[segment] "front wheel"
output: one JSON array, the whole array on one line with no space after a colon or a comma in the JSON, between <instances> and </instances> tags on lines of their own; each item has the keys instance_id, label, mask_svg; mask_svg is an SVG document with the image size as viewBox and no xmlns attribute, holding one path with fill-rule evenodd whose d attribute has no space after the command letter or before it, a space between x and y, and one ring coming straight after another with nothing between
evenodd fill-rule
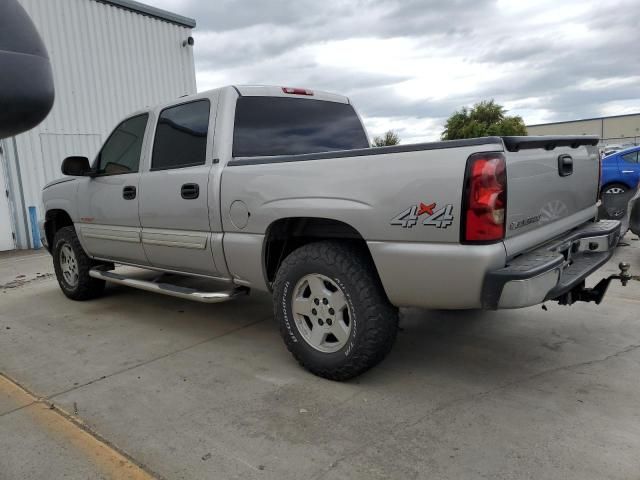
<instances>
[{"instance_id":1,"label":"front wheel","mask_svg":"<svg viewBox=\"0 0 640 480\"><path fill-rule=\"evenodd\" d=\"M368 255L358 247L344 243L326 241L306 245L292 252L283 262L278 271L274 285L275 317L279 324L281 334L287 347L300 364L316 375L333 380L346 380L357 376L380 362L390 350L396 337L398 321L398 311L388 300Z\"/></svg>"},{"instance_id":2,"label":"front wheel","mask_svg":"<svg viewBox=\"0 0 640 480\"><path fill-rule=\"evenodd\" d=\"M103 292L105 285L104 281L90 277L89 272L97 263L87 256L82 247L73 226L67 226L59 230L55 235L52 249L54 268L57 279L63 293L69 298L75 300L86 300L95 298Z\"/></svg>"}]
</instances>

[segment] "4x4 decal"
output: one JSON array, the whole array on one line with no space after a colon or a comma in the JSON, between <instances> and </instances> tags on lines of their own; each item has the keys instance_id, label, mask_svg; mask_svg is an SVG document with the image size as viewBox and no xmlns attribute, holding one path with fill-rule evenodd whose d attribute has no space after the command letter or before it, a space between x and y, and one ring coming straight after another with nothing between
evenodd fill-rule
<instances>
[{"instance_id":1,"label":"4x4 decal","mask_svg":"<svg viewBox=\"0 0 640 480\"><path fill-rule=\"evenodd\" d=\"M417 205L413 205L399 213L398 215L391 219L390 225L397 225L403 228L411 228L416 225L423 215L428 215L422 221L422 225L433 226L437 228L446 228L452 224L454 219L453 212L453 204L448 204L436 210L437 203L426 204L421 202Z\"/></svg>"}]
</instances>

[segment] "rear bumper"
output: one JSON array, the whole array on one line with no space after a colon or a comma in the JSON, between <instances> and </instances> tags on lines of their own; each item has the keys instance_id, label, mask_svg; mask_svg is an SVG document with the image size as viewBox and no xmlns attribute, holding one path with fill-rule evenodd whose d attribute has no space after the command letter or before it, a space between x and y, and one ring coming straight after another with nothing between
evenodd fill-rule
<instances>
[{"instance_id":1,"label":"rear bumper","mask_svg":"<svg viewBox=\"0 0 640 480\"><path fill-rule=\"evenodd\" d=\"M482 307L488 309L519 308L533 305L560 297L582 283L584 279L609 260L613 254L620 236L620 222L612 219L587 224L537 249L517 257L502 268L490 271L485 277L482 294Z\"/></svg>"}]
</instances>

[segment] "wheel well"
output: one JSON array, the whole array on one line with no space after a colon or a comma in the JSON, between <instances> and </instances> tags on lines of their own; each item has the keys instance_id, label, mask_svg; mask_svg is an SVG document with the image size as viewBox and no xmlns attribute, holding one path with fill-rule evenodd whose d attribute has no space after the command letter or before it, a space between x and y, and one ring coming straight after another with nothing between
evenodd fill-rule
<instances>
[{"instance_id":1,"label":"wheel well","mask_svg":"<svg viewBox=\"0 0 640 480\"><path fill-rule=\"evenodd\" d=\"M369 250L363 237L355 228L343 222L331 219L310 217L296 217L280 219L271 224L267 230L263 248L263 265L267 282L269 286L274 280L279 267L286 256L296 249L306 244L322 240L336 240L352 242L360 245L372 261Z\"/></svg>"},{"instance_id":2,"label":"wheel well","mask_svg":"<svg viewBox=\"0 0 640 480\"><path fill-rule=\"evenodd\" d=\"M618 185L623 186L628 189L630 188L632 188L623 181L615 180L617 181L611 181L607 183L601 187L601 192L602 192L607 188L613 185Z\"/></svg>"},{"instance_id":3,"label":"wheel well","mask_svg":"<svg viewBox=\"0 0 640 480\"><path fill-rule=\"evenodd\" d=\"M73 225L73 221L66 211L57 209L47 211L45 218L45 232L49 249L51 252L54 237L57 231L64 227Z\"/></svg>"}]
</instances>

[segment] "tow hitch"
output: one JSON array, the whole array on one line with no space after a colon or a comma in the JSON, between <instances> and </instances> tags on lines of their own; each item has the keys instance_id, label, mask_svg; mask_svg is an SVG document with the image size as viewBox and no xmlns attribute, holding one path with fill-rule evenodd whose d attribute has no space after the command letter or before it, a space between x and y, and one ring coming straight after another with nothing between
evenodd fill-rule
<instances>
[{"instance_id":1,"label":"tow hitch","mask_svg":"<svg viewBox=\"0 0 640 480\"><path fill-rule=\"evenodd\" d=\"M630 264L625 262L620 262L618 266L620 270L620 274L615 274L601 280L592 288L586 288L584 281L568 292L556 298L560 305L570 305L578 301L593 302L600 304L612 280L620 280L623 286L627 286L628 281L633 278L629 272Z\"/></svg>"}]
</instances>

